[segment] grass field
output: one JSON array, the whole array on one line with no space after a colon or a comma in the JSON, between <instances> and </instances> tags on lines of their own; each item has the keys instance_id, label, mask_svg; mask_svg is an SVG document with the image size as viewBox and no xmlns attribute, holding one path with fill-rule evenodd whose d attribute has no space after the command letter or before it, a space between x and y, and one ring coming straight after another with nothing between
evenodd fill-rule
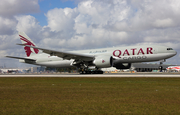
<instances>
[{"instance_id":1,"label":"grass field","mask_svg":"<svg viewBox=\"0 0 180 115\"><path fill-rule=\"evenodd\" d=\"M35 115L39 114L48 115L52 114L55 115L75 114L88 115L99 114L97 115L132 114L140 114L155 115L159 114L164 115L168 114L179 115L180 113L180 78L43 78L36 78L0 78L0 114L3 115L26 115L31 114Z\"/></svg>"}]
</instances>

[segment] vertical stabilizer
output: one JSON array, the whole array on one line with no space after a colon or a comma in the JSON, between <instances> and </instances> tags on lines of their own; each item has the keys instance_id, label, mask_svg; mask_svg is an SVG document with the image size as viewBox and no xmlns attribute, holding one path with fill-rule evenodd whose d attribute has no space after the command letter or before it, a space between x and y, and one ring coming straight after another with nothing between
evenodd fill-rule
<instances>
[{"instance_id":1,"label":"vertical stabilizer","mask_svg":"<svg viewBox=\"0 0 180 115\"><path fill-rule=\"evenodd\" d=\"M19 32L19 36L21 40L22 44L33 46L36 46L37 47L33 41L23 32ZM27 57L29 57L33 55L35 55L39 53L39 50L34 48L29 48L31 47L24 46L24 49L26 53Z\"/></svg>"}]
</instances>

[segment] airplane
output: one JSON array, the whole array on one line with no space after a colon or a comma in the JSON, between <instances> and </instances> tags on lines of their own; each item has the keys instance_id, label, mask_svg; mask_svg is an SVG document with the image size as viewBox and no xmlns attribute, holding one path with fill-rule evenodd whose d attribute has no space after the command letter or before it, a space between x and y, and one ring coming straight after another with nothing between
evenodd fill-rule
<instances>
[{"instance_id":1,"label":"airplane","mask_svg":"<svg viewBox=\"0 0 180 115\"><path fill-rule=\"evenodd\" d=\"M177 52L171 48L163 46L157 45L145 45L117 47L106 48L94 49L85 50L71 51L60 51L49 49L37 47L37 45L23 32L19 32L19 36L21 40L22 44L16 44L23 46L26 53L27 57L21 57L7 56L5 57L19 59L20 62L24 63L37 65L49 67L70 67L74 66L78 68L79 68L79 73L82 74L92 74L96 73L103 74L102 70L99 69L103 68L114 67L117 69L128 69L131 67L131 63L144 62L158 61L165 60L174 56L178 53Z\"/></svg>"},{"instance_id":2,"label":"airplane","mask_svg":"<svg viewBox=\"0 0 180 115\"><path fill-rule=\"evenodd\" d=\"M167 68L166 69L170 71L171 70L178 71L179 73L180 69L180 66L170 66Z\"/></svg>"}]
</instances>

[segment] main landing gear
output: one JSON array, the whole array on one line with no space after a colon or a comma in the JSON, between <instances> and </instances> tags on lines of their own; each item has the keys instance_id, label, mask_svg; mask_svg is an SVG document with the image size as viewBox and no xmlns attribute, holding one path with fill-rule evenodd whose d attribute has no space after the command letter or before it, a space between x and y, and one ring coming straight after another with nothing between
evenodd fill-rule
<instances>
[{"instance_id":1,"label":"main landing gear","mask_svg":"<svg viewBox=\"0 0 180 115\"><path fill-rule=\"evenodd\" d=\"M80 69L79 73L82 74L102 74L105 73L101 70L86 70Z\"/></svg>"},{"instance_id":2,"label":"main landing gear","mask_svg":"<svg viewBox=\"0 0 180 115\"><path fill-rule=\"evenodd\" d=\"M87 63L82 63L84 62L80 63L77 65L76 66L80 69L78 70L80 74L102 74L105 73L101 70L100 70L95 66L89 66L89 64Z\"/></svg>"}]
</instances>

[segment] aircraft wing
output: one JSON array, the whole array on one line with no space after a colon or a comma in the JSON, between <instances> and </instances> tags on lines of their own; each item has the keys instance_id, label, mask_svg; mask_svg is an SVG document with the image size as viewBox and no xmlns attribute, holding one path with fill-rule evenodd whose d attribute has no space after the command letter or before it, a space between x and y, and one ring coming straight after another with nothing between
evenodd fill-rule
<instances>
[{"instance_id":1,"label":"aircraft wing","mask_svg":"<svg viewBox=\"0 0 180 115\"><path fill-rule=\"evenodd\" d=\"M36 60L28 58L18 57L11 56L7 56L5 57L11 58L20 59L30 61L36 61Z\"/></svg>"},{"instance_id":2,"label":"aircraft wing","mask_svg":"<svg viewBox=\"0 0 180 115\"><path fill-rule=\"evenodd\" d=\"M48 49L42 48L37 47L23 44L16 44L19 45L25 46L41 50L45 53L50 54L52 56L57 56L61 58L70 60L71 59L79 60L84 61L90 61L94 60L94 56L92 55L83 54L70 52L64 51L57 51Z\"/></svg>"}]
</instances>

